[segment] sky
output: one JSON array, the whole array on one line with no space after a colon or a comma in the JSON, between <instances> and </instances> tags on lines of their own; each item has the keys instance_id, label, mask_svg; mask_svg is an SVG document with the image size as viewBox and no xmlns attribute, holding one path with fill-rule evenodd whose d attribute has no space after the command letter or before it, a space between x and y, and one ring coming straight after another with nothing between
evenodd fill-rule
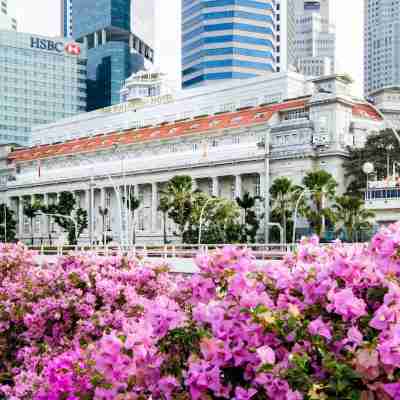
<instances>
[{"instance_id":1,"label":"sky","mask_svg":"<svg viewBox=\"0 0 400 400\"><path fill-rule=\"evenodd\" d=\"M349 73L355 81L354 89L357 94L362 94L363 74L363 0L333 0L337 38L338 73ZM180 0L155 0L157 4L156 10L156 37L155 50L158 55L157 66L160 70L168 74L169 78L173 81L179 80L180 72ZM15 0L17 9L17 18L19 30L27 32L53 36L59 35L60 29L60 0Z\"/></svg>"}]
</instances>

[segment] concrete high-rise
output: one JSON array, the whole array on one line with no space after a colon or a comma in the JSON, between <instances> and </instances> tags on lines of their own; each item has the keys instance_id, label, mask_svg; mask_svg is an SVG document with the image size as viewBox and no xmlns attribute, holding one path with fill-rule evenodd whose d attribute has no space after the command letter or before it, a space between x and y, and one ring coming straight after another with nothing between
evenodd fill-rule
<instances>
[{"instance_id":1,"label":"concrete high-rise","mask_svg":"<svg viewBox=\"0 0 400 400\"><path fill-rule=\"evenodd\" d=\"M143 68L145 58L152 61L154 56L152 48L131 32L131 0L74 0L72 10L72 36L79 42L86 43L88 50L87 70L88 76L88 111L112 105L119 103L121 87L124 81L133 73Z\"/></svg>"},{"instance_id":2,"label":"concrete high-rise","mask_svg":"<svg viewBox=\"0 0 400 400\"><path fill-rule=\"evenodd\" d=\"M308 76L316 77L334 73L336 69L336 41L335 26L333 22L332 4L332 0L321 0L317 1L303 0L295 0L296 26L295 53L295 63L298 71Z\"/></svg>"},{"instance_id":3,"label":"concrete high-rise","mask_svg":"<svg viewBox=\"0 0 400 400\"><path fill-rule=\"evenodd\" d=\"M364 16L365 20L364 27L364 89L365 95L385 87L400 85L400 0L364 0Z\"/></svg>"},{"instance_id":4,"label":"concrete high-rise","mask_svg":"<svg viewBox=\"0 0 400 400\"><path fill-rule=\"evenodd\" d=\"M66 37L71 37L72 35L72 1L74 0L61 0L61 36Z\"/></svg>"},{"instance_id":5,"label":"concrete high-rise","mask_svg":"<svg viewBox=\"0 0 400 400\"><path fill-rule=\"evenodd\" d=\"M284 71L288 71L295 61L295 41L296 29L295 6L296 0L276 0L276 11L275 15L276 21L275 25L276 31L276 45L275 49L276 63L276 72Z\"/></svg>"},{"instance_id":6,"label":"concrete high-rise","mask_svg":"<svg viewBox=\"0 0 400 400\"><path fill-rule=\"evenodd\" d=\"M260 0L256 1L240 0L182 0L182 84L183 88L209 85L214 83L228 80L249 78L275 71L275 4L275 0Z\"/></svg>"},{"instance_id":7,"label":"concrete high-rise","mask_svg":"<svg viewBox=\"0 0 400 400\"><path fill-rule=\"evenodd\" d=\"M0 7L0 30L10 30L17 31L17 25L15 5L15 0L1 0Z\"/></svg>"}]
</instances>

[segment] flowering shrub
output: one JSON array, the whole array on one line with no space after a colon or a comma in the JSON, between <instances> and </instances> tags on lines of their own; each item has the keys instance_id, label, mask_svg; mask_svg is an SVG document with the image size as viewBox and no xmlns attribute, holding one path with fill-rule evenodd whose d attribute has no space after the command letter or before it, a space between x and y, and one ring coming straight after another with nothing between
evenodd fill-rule
<instances>
[{"instance_id":1,"label":"flowering shrub","mask_svg":"<svg viewBox=\"0 0 400 400\"><path fill-rule=\"evenodd\" d=\"M185 278L173 276L164 265L138 265L136 261L117 258L101 259L82 254L63 258L56 266L37 268L32 261L32 254L20 245L0 246L0 398L44 400L78 400L214 399L259 400L342 399L381 400L400 399L400 223L380 231L366 247L348 247L339 243L326 247L320 247L316 238L305 239L296 253L288 255L282 262L258 268L248 250L227 247L210 256L199 255L196 261L200 270L199 274Z\"/></svg>"}]
</instances>

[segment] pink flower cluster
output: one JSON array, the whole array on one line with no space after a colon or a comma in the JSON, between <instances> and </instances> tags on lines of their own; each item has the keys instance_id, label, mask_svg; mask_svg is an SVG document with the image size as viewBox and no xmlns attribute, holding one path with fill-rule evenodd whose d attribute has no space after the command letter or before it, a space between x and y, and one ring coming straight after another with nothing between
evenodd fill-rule
<instances>
[{"instance_id":1,"label":"pink flower cluster","mask_svg":"<svg viewBox=\"0 0 400 400\"><path fill-rule=\"evenodd\" d=\"M86 254L72 255L51 266L36 267L31 253L21 245L0 245L0 397L12 400L162 400L207 400L211 399L260 400L343 399L400 400L400 222L379 232L367 247L350 247L337 243L322 248L315 237L303 241L297 252L289 255L281 262L259 267L248 249L226 247L209 256L199 255L196 260L201 272L188 278L171 274L164 265L141 265L137 261L120 258L99 258Z\"/></svg>"}]
</instances>

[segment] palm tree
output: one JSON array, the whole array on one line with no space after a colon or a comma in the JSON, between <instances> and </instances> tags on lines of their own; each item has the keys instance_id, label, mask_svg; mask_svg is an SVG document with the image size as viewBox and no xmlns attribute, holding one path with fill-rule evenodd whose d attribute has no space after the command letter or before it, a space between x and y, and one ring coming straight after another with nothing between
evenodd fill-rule
<instances>
[{"instance_id":1,"label":"palm tree","mask_svg":"<svg viewBox=\"0 0 400 400\"><path fill-rule=\"evenodd\" d=\"M273 183L270 188L271 200L271 212L276 215L283 229L283 237L282 239L283 243L287 243L287 233L288 217L293 210L295 201L294 194L299 191L299 187L293 185L290 179L286 177L282 177L275 179Z\"/></svg>"},{"instance_id":2,"label":"palm tree","mask_svg":"<svg viewBox=\"0 0 400 400\"><path fill-rule=\"evenodd\" d=\"M42 204L41 209L41 210L47 217L47 229L49 240L49 245L52 246L51 223L51 218L54 218L50 215L57 213L57 206L54 204L50 204L46 205Z\"/></svg>"},{"instance_id":3,"label":"palm tree","mask_svg":"<svg viewBox=\"0 0 400 400\"><path fill-rule=\"evenodd\" d=\"M168 182L165 190L161 192L162 198L167 199L165 201L170 205L168 214L178 227L179 231L178 233L182 241L183 241L184 234L191 217L195 196L197 192L193 191L193 186L192 177L183 175L181 176L175 176Z\"/></svg>"},{"instance_id":4,"label":"palm tree","mask_svg":"<svg viewBox=\"0 0 400 400\"><path fill-rule=\"evenodd\" d=\"M256 214L253 210L256 204L256 201L262 199L258 196L252 196L246 191L242 198L237 197L236 200L237 205L244 211L244 238L243 238L245 242L254 242L256 237L257 232L259 228L259 223Z\"/></svg>"},{"instance_id":5,"label":"palm tree","mask_svg":"<svg viewBox=\"0 0 400 400\"><path fill-rule=\"evenodd\" d=\"M138 199L132 191L128 195L128 200L126 205L128 210L130 211L132 219L132 244L134 245L136 242L136 231L135 214L136 210L140 207L141 202L139 198Z\"/></svg>"},{"instance_id":6,"label":"palm tree","mask_svg":"<svg viewBox=\"0 0 400 400\"><path fill-rule=\"evenodd\" d=\"M331 209L327 206L327 202L334 199L336 191L337 183L331 174L323 170L318 170L309 172L308 172L303 179L303 184L305 188L310 194L311 203L306 206L304 210L304 214L311 226L319 237L322 238L325 233L325 224L327 218L331 220L335 217Z\"/></svg>"},{"instance_id":7,"label":"palm tree","mask_svg":"<svg viewBox=\"0 0 400 400\"><path fill-rule=\"evenodd\" d=\"M254 197L249 194L249 192L245 192L245 193L242 198L238 197L236 197L236 201L239 207L243 209L244 211L244 221L246 221L246 218L248 211L254 207L256 203L256 201L259 197L256 196Z\"/></svg>"},{"instance_id":8,"label":"palm tree","mask_svg":"<svg viewBox=\"0 0 400 400\"><path fill-rule=\"evenodd\" d=\"M98 209L99 213L102 218L102 235L103 245L107 244L106 243L106 234L105 230L106 224L106 218L109 212L108 208L99 206Z\"/></svg>"},{"instance_id":9,"label":"palm tree","mask_svg":"<svg viewBox=\"0 0 400 400\"><path fill-rule=\"evenodd\" d=\"M369 220L373 218L376 215L371 211L364 209L364 201L358 197L346 196L336 197L336 204L332 207L335 211L336 218L341 224L340 228L344 228L347 234L349 241L353 242L357 237L357 232L361 230L370 229L371 227Z\"/></svg>"},{"instance_id":10,"label":"palm tree","mask_svg":"<svg viewBox=\"0 0 400 400\"><path fill-rule=\"evenodd\" d=\"M31 203L29 200L25 200L23 207L23 212L26 217L30 220L31 242L32 247L34 244L34 231L33 222L38 213L41 209L42 208L40 203L36 202Z\"/></svg>"},{"instance_id":11,"label":"palm tree","mask_svg":"<svg viewBox=\"0 0 400 400\"><path fill-rule=\"evenodd\" d=\"M170 208L170 205L167 197L161 197L160 199L160 203L158 209L158 210L162 212L163 216L163 238L164 244L167 244L167 215Z\"/></svg>"}]
</instances>

